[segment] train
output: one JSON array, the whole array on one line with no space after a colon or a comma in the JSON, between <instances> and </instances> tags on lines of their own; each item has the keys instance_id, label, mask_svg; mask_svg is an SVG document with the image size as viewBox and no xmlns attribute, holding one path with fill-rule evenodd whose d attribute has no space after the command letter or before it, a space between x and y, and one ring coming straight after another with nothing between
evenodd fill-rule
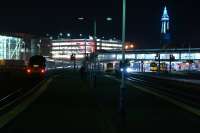
<instances>
[{"instance_id":1,"label":"train","mask_svg":"<svg viewBox=\"0 0 200 133\"><path fill-rule=\"evenodd\" d=\"M151 62L150 65L150 71L155 72L159 71L158 70L158 68L157 63L153 62Z\"/></svg>"},{"instance_id":2,"label":"train","mask_svg":"<svg viewBox=\"0 0 200 133\"><path fill-rule=\"evenodd\" d=\"M159 65L155 62L151 62L150 65L150 71L155 72L157 72L159 69ZM165 63L160 63L160 71L163 72L167 72L167 64Z\"/></svg>"},{"instance_id":3,"label":"train","mask_svg":"<svg viewBox=\"0 0 200 133\"><path fill-rule=\"evenodd\" d=\"M36 75L37 76L44 77L44 76L46 72L46 61L45 57L44 57L40 55L34 55L36 56L32 56L29 60L27 67L27 68L26 70L28 75L32 76Z\"/></svg>"},{"instance_id":4,"label":"train","mask_svg":"<svg viewBox=\"0 0 200 133\"><path fill-rule=\"evenodd\" d=\"M107 64L106 68L106 72L113 72L114 70L114 64L112 63L107 63L106 66Z\"/></svg>"}]
</instances>

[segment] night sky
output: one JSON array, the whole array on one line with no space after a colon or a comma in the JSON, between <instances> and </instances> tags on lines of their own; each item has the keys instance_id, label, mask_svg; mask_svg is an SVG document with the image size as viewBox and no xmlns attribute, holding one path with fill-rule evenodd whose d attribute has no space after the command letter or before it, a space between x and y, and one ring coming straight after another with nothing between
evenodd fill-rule
<instances>
[{"instance_id":1,"label":"night sky","mask_svg":"<svg viewBox=\"0 0 200 133\"><path fill-rule=\"evenodd\" d=\"M97 19L97 37L113 38L114 37L120 39L121 37L121 16L122 0L64 0L66 1L54 0L51 1L43 0L25 1L9 1L0 4L0 31L9 31L26 32L39 35L44 35L47 33L54 35L60 32L71 33L73 38L77 38L80 33L85 36L92 35L93 27L93 19ZM167 3L169 13L171 20L171 29L173 37L173 42L181 46L191 44L192 47L200 47L200 9L198 0L164 0L165 2L158 0L127 0L127 28L126 41L135 41L138 48L160 48L160 19L164 4ZM84 21L77 21L78 16L86 18ZM113 21L109 22L104 19L107 17L112 17Z\"/></svg>"}]
</instances>

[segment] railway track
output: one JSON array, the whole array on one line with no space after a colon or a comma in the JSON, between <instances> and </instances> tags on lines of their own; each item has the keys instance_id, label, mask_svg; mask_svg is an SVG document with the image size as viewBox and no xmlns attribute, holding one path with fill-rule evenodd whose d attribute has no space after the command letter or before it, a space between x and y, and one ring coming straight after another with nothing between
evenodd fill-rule
<instances>
[{"instance_id":1,"label":"railway track","mask_svg":"<svg viewBox=\"0 0 200 133\"><path fill-rule=\"evenodd\" d=\"M151 79L144 76L138 75L132 75L126 79L133 84L140 86L142 86L142 87L158 93L169 97L181 102L188 105L196 108L200 108L200 91L195 88L190 88L186 86L181 86L172 82L169 83L170 82L166 80L163 81L159 80L158 80L151 78ZM171 85L169 86L168 84L169 84ZM190 89L192 90L187 90Z\"/></svg>"}]
</instances>

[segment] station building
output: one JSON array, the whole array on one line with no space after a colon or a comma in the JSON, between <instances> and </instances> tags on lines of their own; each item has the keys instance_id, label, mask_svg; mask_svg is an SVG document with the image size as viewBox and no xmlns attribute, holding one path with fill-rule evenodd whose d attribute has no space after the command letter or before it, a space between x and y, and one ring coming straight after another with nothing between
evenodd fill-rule
<instances>
[{"instance_id":1,"label":"station building","mask_svg":"<svg viewBox=\"0 0 200 133\"><path fill-rule=\"evenodd\" d=\"M154 61L157 65L159 61L158 58L158 54L160 57L160 63L165 63L167 64L167 68L169 71L170 61L170 56L173 56L174 58L171 62L172 69L175 71L190 70L188 69L195 70L200 70L200 48L179 48L175 49L137 49L126 51L125 58L131 62L131 66L135 69L135 71L141 72L142 71L150 71L150 64ZM117 65L122 58L122 54L121 51L106 51L108 52L99 53L98 57L99 61L103 63L103 62L111 63L115 64L113 65L114 67L116 63ZM106 68L105 63L104 66Z\"/></svg>"}]
</instances>

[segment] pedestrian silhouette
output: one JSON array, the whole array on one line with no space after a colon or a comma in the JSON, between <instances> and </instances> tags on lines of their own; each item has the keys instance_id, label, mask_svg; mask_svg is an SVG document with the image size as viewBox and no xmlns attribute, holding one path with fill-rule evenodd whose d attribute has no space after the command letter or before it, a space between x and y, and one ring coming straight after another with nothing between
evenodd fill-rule
<instances>
[{"instance_id":1,"label":"pedestrian silhouette","mask_svg":"<svg viewBox=\"0 0 200 133\"><path fill-rule=\"evenodd\" d=\"M81 66L80 71L80 77L82 81L85 81L86 79L86 68L83 66Z\"/></svg>"}]
</instances>

